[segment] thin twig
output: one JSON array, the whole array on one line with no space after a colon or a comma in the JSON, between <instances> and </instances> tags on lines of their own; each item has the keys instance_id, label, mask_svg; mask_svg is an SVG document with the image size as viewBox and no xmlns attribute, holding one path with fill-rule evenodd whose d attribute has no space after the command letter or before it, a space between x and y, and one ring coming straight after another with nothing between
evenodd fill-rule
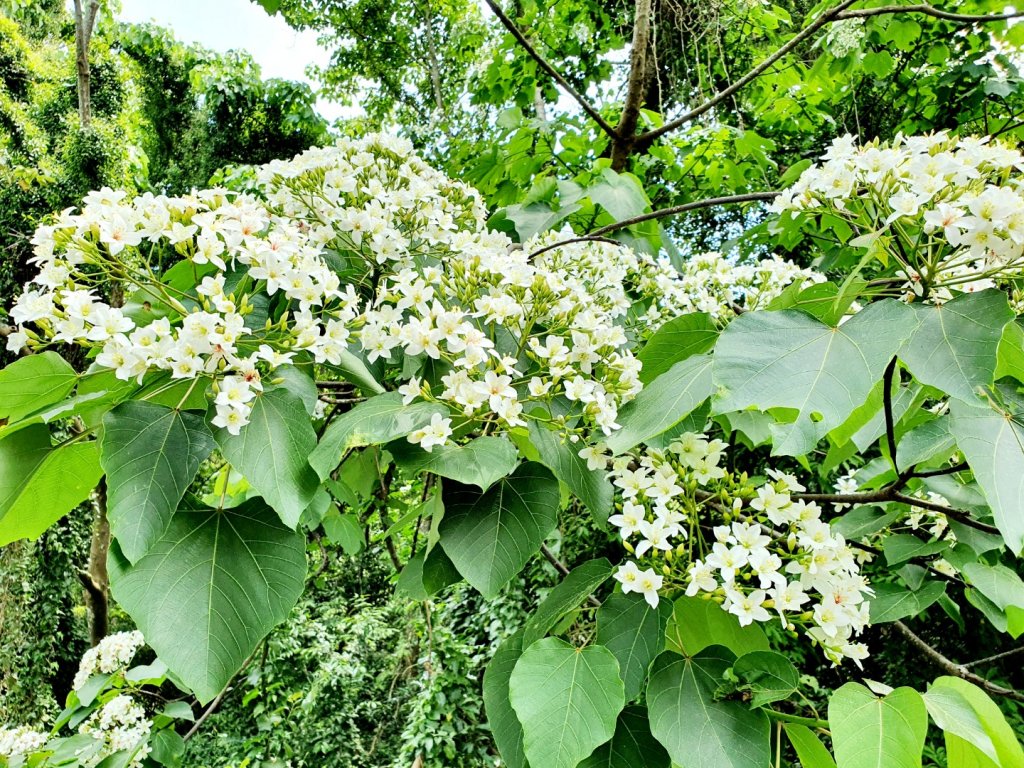
<instances>
[{"instance_id":1,"label":"thin twig","mask_svg":"<svg viewBox=\"0 0 1024 768\"><path fill-rule=\"evenodd\" d=\"M883 405L887 443L893 468L897 475L901 474L897 464L897 448L895 434L891 391L898 358L894 356L886 367L883 377Z\"/></svg>"},{"instance_id":2,"label":"thin twig","mask_svg":"<svg viewBox=\"0 0 1024 768\"><path fill-rule=\"evenodd\" d=\"M254 650L237 671L233 674L219 694L214 698L195 722L183 738L186 742L195 735L203 724L216 710L226 695L235 679L246 670L251 663L258 651ZM267 643L266 638L261 645L265 650Z\"/></svg>"},{"instance_id":3,"label":"thin twig","mask_svg":"<svg viewBox=\"0 0 1024 768\"><path fill-rule=\"evenodd\" d=\"M834 18L838 20L853 18L861 18L879 15L899 13L916 13L931 16L935 18L962 23L988 23L1008 20L1024 16L1024 12L1015 12L1002 14L984 15L961 14L944 11L927 4L917 4L915 5L893 5L843 11Z\"/></svg>"},{"instance_id":4,"label":"thin twig","mask_svg":"<svg viewBox=\"0 0 1024 768\"><path fill-rule=\"evenodd\" d=\"M866 504L884 502L898 502L941 513L963 524L981 531L999 534L999 528L976 520L969 512L945 506L934 502L930 502L900 493L896 484L873 491L846 493L795 493L790 495L797 500L820 503L845 504Z\"/></svg>"},{"instance_id":5,"label":"thin twig","mask_svg":"<svg viewBox=\"0 0 1024 768\"><path fill-rule=\"evenodd\" d=\"M541 552L553 567L560 572L563 576L567 576L570 572L568 566L564 563L548 548L546 544L541 544ZM588 597L588 602L595 607L600 607L601 602L592 595Z\"/></svg>"},{"instance_id":6,"label":"thin twig","mask_svg":"<svg viewBox=\"0 0 1024 768\"><path fill-rule=\"evenodd\" d=\"M495 0L486 0L487 5L499 20L537 64L555 80L581 107L601 128L610 138L615 139L618 135L613 127L605 120L594 106L577 90L569 83L567 79L550 64L533 46L511 18L507 16Z\"/></svg>"},{"instance_id":7,"label":"thin twig","mask_svg":"<svg viewBox=\"0 0 1024 768\"><path fill-rule=\"evenodd\" d=\"M908 641L945 672L975 684L991 694L1005 697L1017 701L1024 702L1024 694L1012 689L1001 686L991 682L980 676L968 671L965 665L957 664L948 658L917 635L901 621L897 620L892 624Z\"/></svg>"},{"instance_id":8,"label":"thin twig","mask_svg":"<svg viewBox=\"0 0 1024 768\"><path fill-rule=\"evenodd\" d=\"M1024 652L1024 645L1016 648L987 657L966 663L960 666L965 668L990 663Z\"/></svg>"}]
</instances>

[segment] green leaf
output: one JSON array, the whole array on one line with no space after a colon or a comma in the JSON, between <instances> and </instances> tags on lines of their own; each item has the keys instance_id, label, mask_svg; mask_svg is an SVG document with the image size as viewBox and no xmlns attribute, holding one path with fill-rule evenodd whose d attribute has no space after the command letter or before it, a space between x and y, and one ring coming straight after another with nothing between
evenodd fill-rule
<instances>
[{"instance_id":1,"label":"green leaf","mask_svg":"<svg viewBox=\"0 0 1024 768\"><path fill-rule=\"evenodd\" d=\"M160 538L202 463L214 449L214 440L202 416L140 401L130 401L116 406L103 418L103 434L100 444L100 463L107 476L107 511L112 533L126 558L134 563Z\"/></svg>"},{"instance_id":2,"label":"green leaf","mask_svg":"<svg viewBox=\"0 0 1024 768\"><path fill-rule=\"evenodd\" d=\"M739 657L733 667L733 672L742 682L744 689L752 693L751 703L755 708L777 701L784 700L797 691L799 683L799 672L785 656L771 651L753 651Z\"/></svg>"},{"instance_id":3,"label":"green leaf","mask_svg":"<svg viewBox=\"0 0 1024 768\"><path fill-rule=\"evenodd\" d=\"M529 462L523 464L510 476L501 480L484 493L458 483L446 483L443 488L444 516L439 528L441 545L463 576L486 597L493 598L512 577L518 573L556 525L560 496L557 480L541 465Z\"/></svg>"},{"instance_id":4,"label":"green leaf","mask_svg":"<svg viewBox=\"0 0 1024 768\"><path fill-rule=\"evenodd\" d=\"M384 388L376 379L363 358L347 349L343 349L340 353L340 362L336 365L329 365L328 368L339 372L348 381L356 385L365 394L377 395L385 392Z\"/></svg>"},{"instance_id":5,"label":"green leaf","mask_svg":"<svg viewBox=\"0 0 1024 768\"><path fill-rule=\"evenodd\" d=\"M484 490L513 471L519 460L517 449L506 436L484 436L472 440L463 446L452 444L434 447L429 452L406 441L396 441L387 447L398 466L410 473L429 472L469 485L475 485Z\"/></svg>"},{"instance_id":6,"label":"green leaf","mask_svg":"<svg viewBox=\"0 0 1024 768\"><path fill-rule=\"evenodd\" d=\"M606 581L611 575L612 567L608 560L600 558L583 563L572 570L548 594L524 625L523 645L528 646L543 637L558 621L563 615L576 608L592 594L594 590Z\"/></svg>"},{"instance_id":7,"label":"green leaf","mask_svg":"<svg viewBox=\"0 0 1024 768\"><path fill-rule=\"evenodd\" d=\"M834 532L838 533L848 540L860 540L883 529L899 517L901 513L899 509L885 510L877 506L869 505L856 507L851 511L839 518L830 522Z\"/></svg>"},{"instance_id":8,"label":"green leaf","mask_svg":"<svg viewBox=\"0 0 1024 768\"><path fill-rule=\"evenodd\" d=\"M407 406L402 404L402 394L395 392L390 392L366 400L333 421L324 433L315 449L309 457L309 463L321 478L325 479L336 468L344 453L352 448L388 443L428 424L434 414L447 415L447 409L442 406L424 402L414 403Z\"/></svg>"},{"instance_id":9,"label":"green leaf","mask_svg":"<svg viewBox=\"0 0 1024 768\"><path fill-rule=\"evenodd\" d=\"M488 724L504 764L510 768L527 768L523 749L523 729L510 700L509 685L511 676L516 665L523 652L522 629L507 638L501 643L485 670L483 681L483 698Z\"/></svg>"},{"instance_id":10,"label":"green leaf","mask_svg":"<svg viewBox=\"0 0 1024 768\"><path fill-rule=\"evenodd\" d=\"M585 192L592 202L602 207L612 215L617 222L636 216L647 210L649 203L643 187L636 177L631 174L619 174L609 168L604 168L596 183L586 188Z\"/></svg>"},{"instance_id":11,"label":"green leaf","mask_svg":"<svg viewBox=\"0 0 1024 768\"><path fill-rule=\"evenodd\" d=\"M716 694L725 673L735 660L731 652L719 646L714 646L693 657L682 658L671 652L665 652L655 661L647 691L647 700L650 712L652 733L668 751L673 761L682 768L764 768L770 764L770 724L766 715L739 702L719 699Z\"/></svg>"},{"instance_id":12,"label":"green leaf","mask_svg":"<svg viewBox=\"0 0 1024 768\"><path fill-rule=\"evenodd\" d=\"M1024 428L1019 415L986 407L974 407L953 399L951 403L950 430L970 466L986 500L992 510L995 523L1011 551L1019 556L1024 548L1024 515L1019 514L1024 500Z\"/></svg>"},{"instance_id":13,"label":"green leaf","mask_svg":"<svg viewBox=\"0 0 1024 768\"><path fill-rule=\"evenodd\" d=\"M693 656L709 646L723 646L739 656L755 651L769 650L769 643L763 631L754 623L741 628L737 618L723 609L715 602L695 597L684 596L676 600L666 632L666 649L682 655Z\"/></svg>"},{"instance_id":14,"label":"green leaf","mask_svg":"<svg viewBox=\"0 0 1024 768\"><path fill-rule=\"evenodd\" d=\"M608 648L618 660L627 702L635 699L642 689L651 663L665 648L665 631L673 609L668 601L661 600L656 608L651 608L642 595L634 593L628 595L616 590L599 608L596 615L597 625L596 642Z\"/></svg>"},{"instance_id":15,"label":"green leaf","mask_svg":"<svg viewBox=\"0 0 1024 768\"><path fill-rule=\"evenodd\" d=\"M102 476L98 446L95 441L78 441L53 448L48 427L34 425L0 440L0 547L22 538L36 538L54 523L89 497Z\"/></svg>"},{"instance_id":16,"label":"green leaf","mask_svg":"<svg viewBox=\"0 0 1024 768\"><path fill-rule=\"evenodd\" d=\"M799 724L785 723L784 728L803 768L836 768L836 764L831 754L814 733L807 727Z\"/></svg>"},{"instance_id":17,"label":"green leaf","mask_svg":"<svg viewBox=\"0 0 1024 768\"><path fill-rule=\"evenodd\" d=\"M918 325L900 352L900 357L919 381L938 388L955 398L968 401L977 400L977 388L992 385L997 359L997 351L1004 328L1014 317L1003 291L988 289L977 293L963 294L944 304L936 305L919 303L912 305L918 318Z\"/></svg>"},{"instance_id":18,"label":"green leaf","mask_svg":"<svg viewBox=\"0 0 1024 768\"><path fill-rule=\"evenodd\" d=\"M997 363L994 376L997 380L1006 376L1012 377L1024 383L1024 329L1019 322L1011 322L1004 326L997 352Z\"/></svg>"},{"instance_id":19,"label":"green leaf","mask_svg":"<svg viewBox=\"0 0 1024 768\"><path fill-rule=\"evenodd\" d=\"M151 749L148 757L167 768L179 768L182 764L182 760L186 747L183 737L171 728L162 728L151 735L149 742Z\"/></svg>"},{"instance_id":20,"label":"green leaf","mask_svg":"<svg viewBox=\"0 0 1024 768\"><path fill-rule=\"evenodd\" d=\"M534 420L530 420L528 426L531 443L536 448L541 460L583 503L590 511L598 522L603 525L611 513L613 504L613 488L604 471L588 469L586 460L578 455L581 444L566 443L555 432L546 428Z\"/></svg>"},{"instance_id":21,"label":"green leaf","mask_svg":"<svg viewBox=\"0 0 1024 768\"><path fill-rule=\"evenodd\" d=\"M990 566L982 563L968 563L963 566L962 571L972 585L1000 611L1005 612L1009 618L1010 609L1024 610L1024 582L1017 573L1003 565ZM1007 630L1015 637L1022 633L1017 630L1017 624L1012 629L1007 621Z\"/></svg>"},{"instance_id":22,"label":"green leaf","mask_svg":"<svg viewBox=\"0 0 1024 768\"><path fill-rule=\"evenodd\" d=\"M695 409L712 394L712 356L704 354L691 357L677 363L647 386L634 399L623 406L618 415L618 421L623 427L615 432L606 440L609 449L615 454L619 454L671 428Z\"/></svg>"},{"instance_id":23,"label":"green leaf","mask_svg":"<svg viewBox=\"0 0 1024 768\"><path fill-rule=\"evenodd\" d=\"M640 379L646 385L668 370L675 364L691 356L708 352L714 345L720 333L707 313L689 313L665 322L650 338L637 356L643 366L640 373Z\"/></svg>"},{"instance_id":24,"label":"green leaf","mask_svg":"<svg viewBox=\"0 0 1024 768\"><path fill-rule=\"evenodd\" d=\"M945 593L946 582L932 581L924 584L919 590L913 591L907 590L895 584L883 583L872 585L876 595L870 600L870 624L885 623L917 615L934 603Z\"/></svg>"},{"instance_id":25,"label":"green leaf","mask_svg":"<svg viewBox=\"0 0 1024 768\"><path fill-rule=\"evenodd\" d=\"M223 511L179 508L161 539L133 566L113 547L109 561L111 591L116 601L128 612L160 658L205 704L217 695L272 628L286 618L303 590L306 569L305 536L287 529L261 500L252 500L237 508Z\"/></svg>"},{"instance_id":26,"label":"green leaf","mask_svg":"<svg viewBox=\"0 0 1024 768\"><path fill-rule=\"evenodd\" d=\"M38 410L63 400L73 389L78 379L77 375L71 365L53 351L47 351L40 354L26 356L0 370L0 418L12 423Z\"/></svg>"},{"instance_id":27,"label":"green leaf","mask_svg":"<svg viewBox=\"0 0 1024 768\"><path fill-rule=\"evenodd\" d=\"M731 322L718 341L714 355L714 382L724 388L714 406L719 413L755 407L763 411L776 407L797 409L799 415L794 423L783 427L772 451L776 455L799 455L809 452L822 437L843 423L867 398L916 322L914 313L903 303L886 300L872 304L835 329L798 311L748 312Z\"/></svg>"},{"instance_id":28,"label":"green leaf","mask_svg":"<svg viewBox=\"0 0 1024 768\"><path fill-rule=\"evenodd\" d=\"M627 707L620 713L614 734L609 742L600 746L591 756L579 764L578 768L670 768L671 760L667 752L653 737L651 733L647 710L644 706L634 705Z\"/></svg>"},{"instance_id":29,"label":"green leaf","mask_svg":"<svg viewBox=\"0 0 1024 768\"><path fill-rule=\"evenodd\" d=\"M910 466L928 461L939 456L945 458L952 454L955 447L955 441L949 430L949 417L944 415L916 427L903 435L897 445L897 454L901 466Z\"/></svg>"},{"instance_id":30,"label":"green leaf","mask_svg":"<svg viewBox=\"0 0 1024 768\"><path fill-rule=\"evenodd\" d=\"M916 536L909 534L897 534L887 536L883 544L883 550L888 566L896 566L915 557L926 557L940 553L948 548L949 543L942 540L931 542L926 542Z\"/></svg>"},{"instance_id":31,"label":"green leaf","mask_svg":"<svg viewBox=\"0 0 1024 768\"><path fill-rule=\"evenodd\" d=\"M968 743L996 765L1002 768L1022 768L1024 764L1024 750L1000 709L984 691L968 682L957 677L945 676L937 679L923 696L926 708L938 727L946 733L947 738L952 735Z\"/></svg>"},{"instance_id":32,"label":"green leaf","mask_svg":"<svg viewBox=\"0 0 1024 768\"><path fill-rule=\"evenodd\" d=\"M618 663L611 651L597 644L579 649L557 638L543 638L525 649L510 677L510 700L523 729L525 754L530 765L548 768L574 768L614 734L617 718L624 705L623 685L619 677Z\"/></svg>"},{"instance_id":33,"label":"green leaf","mask_svg":"<svg viewBox=\"0 0 1024 768\"><path fill-rule=\"evenodd\" d=\"M327 514L322 522L325 534L330 541L341 546L347 555L355 555L362 551L365 543L363 526L359 523L359 517L354 514L341 514L335 509Z\"/></svg>"},{"instance_id":34,"label":"green leaf","mask_svg":"<svg viewBox=\"0 0 1024 768\"><path fill-rule=\"evenodd\" d=\"M834 693L829 701L828 716L837 763L844 768L920 768L927 727L927 713L921 695L912 689L904 687L895 690L883 698L878 697L863 685L851 682L845 684Z\"/></svg>"},{"instance_id":35,"label":"green leaf","mask_svg":"<svg viewBox=\"0 0 1024 768\"><path fill-rule=\"evenodd\" d=\"M287 389L268 389L254 400L249 424L241 428L240 435L231 435L224 429L218 430L215 436L224 456L279 515L282 521L291 528L296 526L303 512L311 502L321 483L307 461L316 443L316 436L301 399Z\"/></svg>"}]
</instances>

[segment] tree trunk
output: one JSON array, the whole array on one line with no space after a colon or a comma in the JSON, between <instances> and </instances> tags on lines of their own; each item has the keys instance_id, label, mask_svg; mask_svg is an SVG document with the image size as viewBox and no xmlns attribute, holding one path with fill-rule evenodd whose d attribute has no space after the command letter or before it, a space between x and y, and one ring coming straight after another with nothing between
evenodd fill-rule
<instances>
[{"instance_id":1,"label":"tree trunk","mask_svg":"<svg viewBox=\"0 0 1024 768\"><path fill-rule=\"evenodd\" d=\"M627 167L629 159L634 150L635 137L641 108L646 95L654 58L650 52L651 40L652 0L636 0L636 5L627 94L620 120L616 130L618 137L612 144L611 150L612 170L621 171Z\"/></svg>"},{"instance_id":2,"label":"tree trunk","mask_svg":"<svg viewBox=\"0 0 1024 768\"><path fill-rule=\"evenodd\" d=\"M107 500L105 480L102 480L96 491L95 504L95 516L87 570L80 571L79 576L86 592L86 597L91 616L90 625L91 644L95 646L108 634L109 626L109 578L107 568L107 559L111 538L110 528L106 512Z\"/></svg>"},{"instance_id":3,"label":"tree trunk","mask_svg":"<svg viewBox=\"0 0 1024 768\"><path fill-rule=\"evenodd\" d=\"M88 0L88 6L83 10L83 0L74 0L77 84L80 125L84 128L89 126L91 122L90 70L88 56L89 47L99 5L99 0Z\"/></svg>"}]
</instances>

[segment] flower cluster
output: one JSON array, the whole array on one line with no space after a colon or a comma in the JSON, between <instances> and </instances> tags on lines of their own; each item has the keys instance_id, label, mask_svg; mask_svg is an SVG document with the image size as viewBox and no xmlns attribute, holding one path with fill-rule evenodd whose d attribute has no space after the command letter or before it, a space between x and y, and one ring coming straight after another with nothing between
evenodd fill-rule
<instances>
[{"instance_id":1,"label":"flower cluster","mask_svg":"<svg viewBox=\"0 0 1024 768\"><path fill-rule=\"evenodd\" d=\"M130 696L121 694L112 698L90 716L79 728L80 733L89 735L101 743L99 749L85 765L96 765L108 756L120 752L127 752L132 758L123 764L128 768L139 768L151 749L148 740L152 726L143 707Z\"/></svg>"},{"instance_id":2,"label":"flower cluster","mask_svg":"<svg viewBox=\"0 0 1024 768\"><path fill-rule=\"evenodd\" d=\"M864 18L851 18L840 20L830 25L829 29L824 39L825 48L836 58L842 58L855 51L859 51L866 36Z\"/></svg>"},{"instance_id":3,"label":"flower cluster","mask_svg":"<svg viewBox=\"0 0 1024 768\"><path fill-rule=\"evenodd\" d=\"M41 749L50 738L48 734L35 731L25 726L18 726L11 728L0 727L0 757L9 760L16 758L23 758Z\"/></svg>"},{"instance_id":4,"label":"flower cluster","mask_svg":"<svg viewBox=\"0 0 1024 768\"><path fill-rule=\"evenodd\" d=\"M640 455L616 458L612 463L612 480L621 493L621 512L609 518L635 556L661 565L672 586L685 586L687 596L705 594L738 618L741 625L770 620L775 613L790 630L800 623L833 661L866 658L867 648L853 639L868 623L867 583L860 573L852 550L822 517L818 505L792 499L792 493L805 490L792 475L769 470L770 480L756 487L739 482L721 465L726 447L723 442L698 433L683 433L663 450L648 448ZM654 606L666 581L652 568L642 572L632 560L620 568L616 576L626 591L637 591ZM708 526L716 516L724 524Z\"/></svg>"},{"instance_id":5,"label":"flower cluster","mask_svg":"<svg viewBox=\"0 0 1024 768\"><path fill-rule=\"evenodd\" d=\"M124 670L130 663L138 651L144 644L143 633L135 631L117 633L107 636L94 647L89 649L83 656L73 682L73 689L77 691L95 674L111 674Z\"/></svg>"},{"instance_id":6,"label":"flower cluster","mask_svg":"<svg viewBox=\"0 0 1024 768\"><path fill-rule=\"evenodd\" d=\"M1019 174L1024 170L1024 155L1010 146L983 138L953 137L941 132L930 136L898 136L893 142L857 146L852 136L836 138L821 164L811 167L773 203L775 211L827 212L847 220L858 237L853 244L886 247L906 285L908 295L943 301L951 297L950 289L968 293L992 286L994 280L1019 275L1024 267L1024 185Z\"/></svg>"}]
</instances>

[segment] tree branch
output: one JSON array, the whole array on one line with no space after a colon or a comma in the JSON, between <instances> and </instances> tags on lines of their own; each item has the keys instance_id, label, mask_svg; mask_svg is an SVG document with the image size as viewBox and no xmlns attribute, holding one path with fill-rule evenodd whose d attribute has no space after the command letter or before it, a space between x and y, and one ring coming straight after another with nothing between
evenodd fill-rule
<instances>
[{"instance_id":1,"label":"tree branch","mask_svg":"<svg viewBox=\"0 0 1024 768\"><path fill-rule=\"evenodd\" d=\"M619 123L616 129L617 138L613 142L611 156L613 170L620 171L625 167L631 153L648 77L648 48L650 44L651 0L636 0L636 6L632 45L630 57L630 70L626 97Z\"/></svg>"},{"instance_id":2,"label":"tree branch","mask_svg":"<svg viewBox=\"0 0 1024 768\"><path fill-rule=\"evenodd\" d=\"M900 474L897 463L897 448L895 436L891 389L898 359L894 356L886 367L883 377L883 405L887 444L889 450L891 463L896 474Z\"/></svg>"},{"instance_id":3,"label":"tree branch","mask_svg":"<svg viewBox=\"0 0 1024 768\"><path fill-rule=\"evenodd\" d=\"M528 260L547 251L567 244L592 241L618 243L603 236L633 225L690 211L719 205L736 204L748 202L772 200L781 193L777 191L765 191L740 194L706 199L683 204L646 213L604 226L586 235L552 243L534 251L528 256Z\"/></svg>"},{"instance_id":4,"label":"tree branch","mask_svg":"<svg viewBox=\"0 0 1024 768\"><path fill-rule=\"evenodd\" d=\"M1019 701L1024 703L1024 694L1012 689L995 684L967 670L965 666L957 664L927 643L902 622L897 620L892 624L906 639L936 665L949 674L968 681L980 687L989 693Z\"/></svg>"},{"instance_id":5,"label":"tree branch","mask_svg":"<svg viewBox=\"0 0 1024 768\"><path fill-rule=\"evenodd\" d=\"M885 14L904 13L918 13L945 20L963 23L990 23L1024 17L1024 12L1016 12L992 15L981 15L961 14L944 11L924 3L913 5L893 5L843 11L835 17L835 20L854 18L862 18Z\"/></svg>"},{"instance_id":6,"label":"tree branch","mask_svg":"<svg viewBox=\"0 0 1024 768\"><path fill-rule=\"evenodd\" d=\"M899 486L894 484L874 491L847 493L795 493L790 496L797 500L821 503L846 504L866 504L884 502L897 502L941 513L967 526L984 532L997 534L1001 533L997 527L978 521L966 511L923 500L900 493Z\"/></svg>"},{"instance_id":7,"label":"tree branch","mask_svg":"<svg viewBox=\"0 0 1024 768\"><path fill-rule=\"evenodd\" d=\"M825 25L837 19L838 15L857 0L842 0L839 5L825 12L762 62L734 83L716 94L703 103L684 114L659 127L641 135L638 140L648 143L698 117L709 111L757 78L778 61Z\"/></svg>"},{"instance_id":8,"label":"tree branch","mask_svg":"<svg viewBox=\"0 0 1024 768\"><path fill-rule=\"evenodd\" d=\"M559 560L557 556L551 551L546 544L541 544L541 551L544 556L555 569L565 577L571 572L568 566ZM588 597L588 602L595 607L600 607L601 603L592 595Z\"/></svg>"},{"instance_id":9,"label":"tree branch","mask_svg":"<svg viewBox=\"0 0 1024 768\"><path fill-rule=\"evenodd\" d=\"M613 127L605 120L594 106L578 91L546 60L542 57L512 20L504 12L495 0L486 0L487 5L495 15L530 56L536 61L538 65L554 79L581 107L600 127L606 134L614 140L618 135Z\"/></svg>"}]
</instances>

